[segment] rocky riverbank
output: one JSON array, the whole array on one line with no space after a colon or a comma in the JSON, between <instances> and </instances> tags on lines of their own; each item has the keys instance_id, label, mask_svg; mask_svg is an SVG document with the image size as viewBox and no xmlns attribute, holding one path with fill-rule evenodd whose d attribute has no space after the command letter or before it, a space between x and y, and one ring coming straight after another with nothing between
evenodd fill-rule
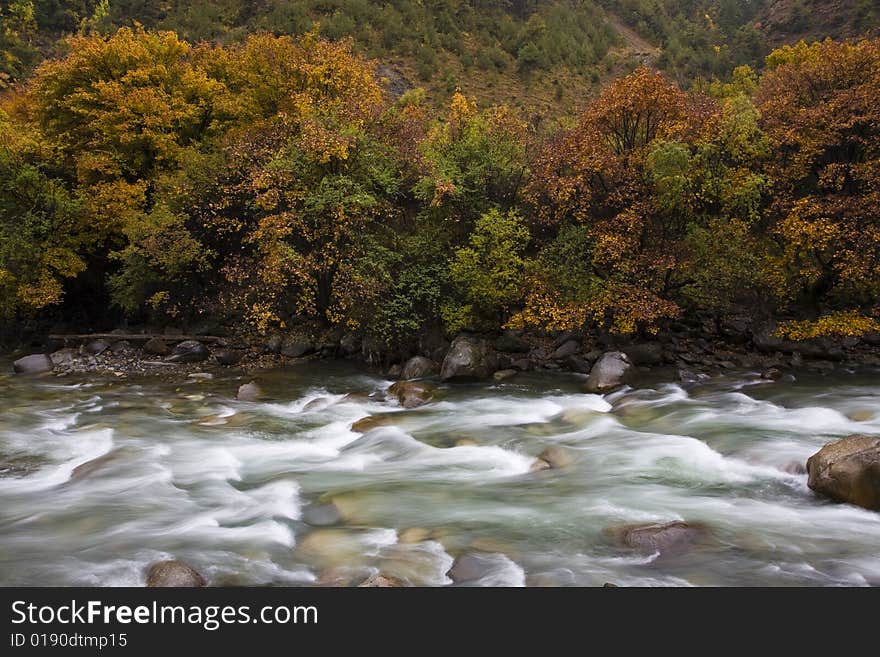
<instances>
[{"instance_id":1,"label":"rocky riverbank","mask_svg":"<svg viewBox=\"0 0 880 657\"><path fill-rule=\"evenodd\" d=\"M15 371L22 374L53 374L57 376L89 372L124 377L146 375L177 378L228 366L254 372L299 362L328 359L348 359L369 362L391 379L414 380L437 375L444 381L505 380L527 371L554 371L579 373L587 376L586 391L603 393L653 371L664 371L673 381L694 382L725 371L751 369L771 381L803 369L824 374L864 366L880 366L880 333L857 337L821 338L797 342L775 338L773 324L753 326L746 322L731 321L718 326L684 327L643 340L626 340L572 332L557 333L513 331L493 335L463 334L448 337L438 333L422 336L419 349L407 353L383 354L371 341L351 332L314 338L297 335L283 335L236 337L188 336L173 330L157 335L119 330L105 334L49 337L40 350L16 354Z\"/></svg>"}]
</instances>

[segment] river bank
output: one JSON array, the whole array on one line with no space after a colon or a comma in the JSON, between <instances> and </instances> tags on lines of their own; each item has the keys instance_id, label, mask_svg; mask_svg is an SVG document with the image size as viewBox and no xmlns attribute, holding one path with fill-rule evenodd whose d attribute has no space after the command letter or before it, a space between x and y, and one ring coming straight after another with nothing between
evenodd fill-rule
<instances>
[{"instance_id":1,"label":"river bank","mask_svg":"<svg viewBox=\"0 0 880 657\"><path fill-rule=\"evenodd\" d=\"M775 338L773 324L756 327L732 323L708 332L705 327L664 332L647 340L633 341L572 332L557 333L514 331L488 335L466 333L451 337L435 331L419 337L419 349L389 355L355 333L332 333L317 337L300 334L226 337L187 335L174 328L158 334L119 329L103 334L52 335L44 340L41 348L17 349L12 355L14 360L22 359L16 370L60 376L92 372L120 377L153 376L176 379L202 375L206 378L226 367L252 375L296 363L340 360L364 363L392 379L417 379L439 374L443 380L486 380L511 377L528 371L567 372L588 375L605 353L621 353L630 366L621 383L659 372L671 381L689 382L737 370L754 371L771 380L805 371L824 374L880 365L880 335L869 334L861 337L828 337L797 342ZM463 341L473 347L454 371L442 371L453 345Z\"/></svg>"}]
</instances>

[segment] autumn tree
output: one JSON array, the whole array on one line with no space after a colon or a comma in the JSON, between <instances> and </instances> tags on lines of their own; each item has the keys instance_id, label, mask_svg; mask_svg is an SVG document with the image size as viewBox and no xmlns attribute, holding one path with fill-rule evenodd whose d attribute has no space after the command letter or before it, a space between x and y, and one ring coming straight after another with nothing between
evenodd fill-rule
<instances>
[{"instance_id":1,"label":"autumn tree","mask_svg":"<svg viewBox=\"0 0 880 657\"><path fill-rule=\"evenodd\" d=\"M361 257L372 226L392 221L397 211L391 202L399 185L394 154L381 137L385 99L370 62L353 54L350 43L330 43L311 34L299 39L258 35L221 53L206 68L230 90L234 113L245 118L243 129L230 131L225 152L228 158L216 207L196 211L196 231L218 246L217 233L233 246L223 264L229 284L238 291L235 301L258 326L284 325L293 315L333 323L355 322L355 305L367 302L372 281L354 266Z\"/></svg>"},{"instance_id":2,"label":"autumn tree","mask_svg":"<svg viewBox=\"0 0 880 657\"><path fill-rule=\"evenodd\" d=\"M783 249L787 277L798 300L816 313L862 309L875 311L880 297L880 103L880 41L834 43L830 40L811 44L801 43L774 51L767 59L768 70L762 78L758 98L763 126L775 151L767 167L772 187L775 222L771 230Z\"/></svg>"},{"instance_id":3,"label":"autumn tree","mask_svg":"<svg viewBox=\"0 0 880 657\"><path fill-rule=\"evenodd\" d=\"M581 117L577 127L558 136L539 157L528 192L539 223L551 234L568 225L583 225L587 230L580 242L586 249L580 256L589 262L588 269L579 268L590 280L566 286L585 295L557 306L546 281L534 280L535 294L517 321L540 324L542 315L558 324L582 325L593 320L617 332L630 333L642 328L653 329L661 319L677 315L678 307L670 297L675 269L680 259L681 240L687 224L689 197L693 194L686 173L691 155L687 140L709 111L702 100L690 97L659 73L642 68L608 86Z\"/></svg>"}]
</instances>

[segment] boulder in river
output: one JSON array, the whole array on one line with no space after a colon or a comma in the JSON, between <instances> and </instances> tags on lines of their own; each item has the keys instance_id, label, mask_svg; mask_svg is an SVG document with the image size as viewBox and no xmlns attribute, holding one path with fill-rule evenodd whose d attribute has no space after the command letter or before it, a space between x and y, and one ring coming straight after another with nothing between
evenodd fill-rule
<instances>
[{"instance_id":1,"label":"boulder in river","mask_svg":"<svg viewBox=\"0 0 880 657\"><path fill-rule=\"evenodd\" d=\"M854 435L826 445L807 460L808 485L811 489L834 500L857 505L870 510L880 510L880 436Z\"/></svg>"},{"instance_id":2,"label":"boulder in river","mask_svg":"<svg viewBox=\"0 0 880 657\"><path fill-rule=\"evenodd\" d=\"M456 558L446 575L457 585L508 586L525 585L525 578L521 569L505 554L497 552L489 552L475 547L475 551L467 551Z\"/></svg>"},{"instance_id":3,"label":"boulder in river","mask_svg":"<svg viewBox=\"0 0 880 657\"><path fill-rule=\"evenodd\" d=\"M435 362L423 356L415 356L407 361L403 367L400 378L406 380L410 380L424 378L433 374L437 371L437 366Z\"/></svg>"},{"instance_id":4,"label":"boulder in river","mask_svg":"<svg viewBox=\"0 0 880 657\"><path fill-rule=\"evenodd\" d=\"M445 381L468 381L483 380L489 378L497 368L497 359L491 347L486 341L470 336L458 336L453 342L443 362L441 370L441 378Z\"/></svg>"},{"instance_id":5,"label":"boulder in river","mask_svg":"<svg viewBox=\"0 0 880 657\"><path fill-rule=\"evenodd\" d=\"M13 366L14 372L18 374L38 374L52 371L53 367L53 363L50 357L44 354L34 354L14 360Z\"/></svg>"},{"instance_id":6,"label":"boulder in river","mask_svg":"<svg viewBox=\"0 0 880 657\"><path fill-rule=\"evenodd\" d=\"M174 587L178 588L193 587L205 587L207 582L204 577L189 565L181 561L175 560L169 560L152 564L147 573L146 587Z\"/></svg>"},{"instance_id":7,"label":"boulder in river","mask_svg":"<svg viewBox=\"0 0 880 657\"><path fill-rule=\"evenodd\" d=\"M200 362L206 360L210 354L206 346L201 342L194 340L186 340L176 345L172 351L172 355L165 359L169 362L188 363Z\"/></svg>"},{"instance_id":8,"label":"boulder in river","mask_svg":"<svg viewBox=\"0 0 880 657\"><path fill-rule=\"evenodd\" d=\"M389 393L395 396L403 407L409 409L418 407L428 403L433 399L434 393L434 387L425 383L410 381L400 381L389 387Z\"/></svg>"},{"instance_id":9,"label":"boulder in river","mask_svg":"<svg viewBox=\"0 0 880 657\"><path fill-rule=\"evenodd\" d=\"M356 421L352 424L351 431L359 433L366 433L376 428L393 424L393 418L391 414L386 414L382 415L370 415L362 418Z\"/></svg>"},{"instance_id":10,"label":"boulder in river","mask_svg":"<svg viewBox=\"0 0 880 657\"><path fill-rule=\"evenodd\" d=\"M612 528L606 531L618 545L647 553L658 553L662 556L677 555L685 552L699 542L705 540L708 536L708 532L705 526L679 521L662 524L630 525Z\"/></svg>"},{"instance_id":11,"label":"boulder in river","mask_svg":"<svg viewBox=\"0 0 880 657\"><path fill-rule=\"evenodd\" d=\"M552 469L552 466L546 461L540 458L536 458L530 467L529 472L532 473L539 472Z\"/></svg>"},{"instance_id":12,"label":"boulder in river","mask_svg":"<svg viewBox=\"0 0 880 657\"><path fill-rule=\"evenodd\" d=\"M144 344L143 349L144 352L151 355L164 356L169 355L172 351L165 341L159 338L152 338Z\"/></svg>"},{"instance_id":13,"label":"boulder in river","mask_svg":"<svg viewBox=\"0 0 880 657\"><path fill-rule=\"evenodd\" d=\"M632 364L627 356L621 352L607 352L601 356L593 366L585 385L585 391L593 393L602 393L611 391L624 384L628 374L632 368Z\"/></svg>"},{"instance_id":14,"label":"boulder in river","mask_svg":"<svg viewBox=\"0 0 880 657\"><path fill-rule=\"evenodd\" d=\"M394 588L405 587L404 583L398 579L378 573L373 575L358 585L358 587L367 587Z\"/></svg>"},{"instance_id":15,"label":"boulder in river","mask_svg":"<svg viewBox=\"0 0 880 657\"><path fill-rule=\"evenodd\" d=\"M548 447L539 454L538 458L549 464L551 468L556 469L569 467L574 461L572 454L569 450L562 446L554 445Z\"/></svg>"},{"instance_id":16,"label":"boulder in river","mask_svg":"<svg viewBox=\"0 0 880 657\"><path fill-rule=\"evenodd\" d=\"M303 511L302 520L310 525L320 527L332 526L341 524L344 520L342 512L336 503L335 504L332 500L328 502L311 504Z\"/></svg>"},{"instance_id":17,"label":"boulder in river","mask_svg":"<svg viewBox=\"0 0 880 657\"><path fill-rule=\"evenodd\" d=\"M260 386L252 380L251 382L241 385L237 392L236 398L241 401L251 402L258 401L263 396L263 392Z\"/></svg>"}]
</instances>

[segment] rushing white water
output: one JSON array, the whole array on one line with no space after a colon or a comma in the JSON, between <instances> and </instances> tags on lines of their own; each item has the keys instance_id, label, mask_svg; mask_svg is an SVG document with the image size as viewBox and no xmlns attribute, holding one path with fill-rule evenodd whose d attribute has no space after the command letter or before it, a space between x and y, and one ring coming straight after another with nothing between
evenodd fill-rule
<instances>
[{"instance_id":1,"label":"rushing white water","mask_svg":"<svg viewBox=\"0 0 880 657\"><path fill-rule=\"evenodd\" d=\"M468 584L488 586L551 585L853 585L880 584L880 514L817 498L795 468L829 440L854 433L880 434L880 379L872 372L758 385L750 374L713 379L688 388L661 382L602 396L581 393L577 375L521 376L503 384L440 386L434 403L407 411L383 395L390 382L349 365L324 364L261 375L270 399L260 403L238 402L233 393L245 379L230 371L210 381L109 380L98 377L30 378L3 375L0 381L4 410L0 422L0 585L142 585L147 565L163 558L185 559L218 585L300 585L356 583L377 572L415 585L444 586L456 556L471 555ZM707 526L712 539L672 558L634 552L613 544L607 530L621 525L677 520ZM536 455L549 446L563 447L573 463L563 468L530 473ZM352 424L371 415L381 418L366 432L353 431ZM323 522L320 511L332 500L338 516Z\"/></svg>"}]
</instances>

